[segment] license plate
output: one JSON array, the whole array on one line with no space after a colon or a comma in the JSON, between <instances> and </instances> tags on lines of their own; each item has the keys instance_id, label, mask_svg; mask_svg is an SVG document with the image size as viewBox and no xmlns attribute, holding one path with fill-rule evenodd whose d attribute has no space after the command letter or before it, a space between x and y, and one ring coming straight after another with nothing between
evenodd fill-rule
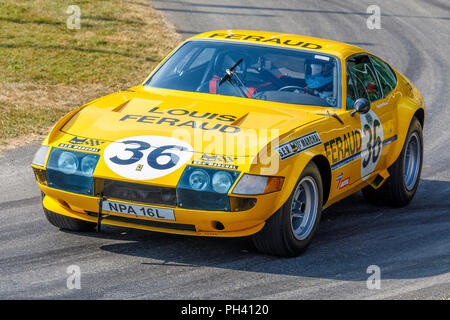
<instances>
[{"instance_id":1,"label":"license plate","mask_svg":"<svg viewBox=\"0 0 450 320\"><path fill-rule=\"evenodd\" d=\"M171 220L175 221L174 213L172 209L160 208L138 205L129 204L117 202L109 201L105 200L102 204L102 210L104 211L124 214L143 217L154 218L164 220Z\"/></svg>"}]
</instances>

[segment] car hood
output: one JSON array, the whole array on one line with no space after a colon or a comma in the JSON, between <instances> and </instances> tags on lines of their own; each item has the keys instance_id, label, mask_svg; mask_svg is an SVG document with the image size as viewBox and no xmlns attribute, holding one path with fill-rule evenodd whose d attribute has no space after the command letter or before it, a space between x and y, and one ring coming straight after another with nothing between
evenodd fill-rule
<instances>
[{"instance_id":1,"label":"car hood","mask_svg":"<svg viewBox=\"0 0 450 320\"><path fill-rule=\"evenodd\" d=\"M323 117L317 107L290 105L258 100L198 93L175 92L167 90L139 88L130 91L121 91L96 100L82 108L65 123L60 130L64 133L75 136L112 142L127 138L139 136L162 136L178 138L190 144L195 152L202 152L209 151L216 154L229 154L231 150L223 151L232 142L235 156L253 156L268 143L294 129Z\"/></svg>"}]
</instances>

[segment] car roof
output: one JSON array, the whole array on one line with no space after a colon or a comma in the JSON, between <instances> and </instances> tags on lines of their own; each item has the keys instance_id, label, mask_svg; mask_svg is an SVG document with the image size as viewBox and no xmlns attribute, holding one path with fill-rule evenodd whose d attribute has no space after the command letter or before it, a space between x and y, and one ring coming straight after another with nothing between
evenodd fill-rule
<instances>
[{"instance_id":1,"label":"car roof","mask_svg":"<svg viewBox=\"0 0 450 320\"><path fill-rule=\"evenodd\" d=\"M320 52L334 55L341 58L345 58L355 53L368 52L361 48L347 43L299 35L272 32L248 30L216 30L199 34L186 40L200 39L217 40L223 41L240 42L292 48L317 52Z\"/></svg>"}]
</instances>

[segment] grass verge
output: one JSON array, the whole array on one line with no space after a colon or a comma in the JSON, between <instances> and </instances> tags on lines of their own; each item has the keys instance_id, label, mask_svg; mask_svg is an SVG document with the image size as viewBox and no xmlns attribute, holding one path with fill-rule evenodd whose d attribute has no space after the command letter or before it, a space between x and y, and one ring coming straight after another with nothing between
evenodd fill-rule
<instances>
[{"instance_id":1,"label":"grass verge","mask_svg":"<svg viewBox=\"0 0 450 320\"><path fill-rule=\"evenodd\" d=\"M143 81L157 63L180 42L181 38L159 13L152 9L150 2L143 0L97 0L81 1L35 0L31 1L1 0L0 5L0 105L0 150L16 146L44 136L55 122L68 111L93 99L114 91L117 84L126 87L138 84ZM68 7L75 4L80 10L80 29L70 29L67 22L71 23L76 22L74 12L67 13Z\"/></svg>"}]
</instances>

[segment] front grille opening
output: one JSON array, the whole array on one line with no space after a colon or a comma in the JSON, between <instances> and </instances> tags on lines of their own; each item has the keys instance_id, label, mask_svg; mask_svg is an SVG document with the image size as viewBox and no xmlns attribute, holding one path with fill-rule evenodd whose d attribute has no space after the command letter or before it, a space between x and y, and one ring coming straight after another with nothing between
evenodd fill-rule
<instances>
[{"instance_id":1,"label":"front grille opening","mask_svg":"<svg viewBox=\"0 0 450 320\"><path fill-rule=\"evenodd\" d=\"M95 184L96 194L104 193L102 194L109 199L126 200L124 201L152 204L157 204L171 206L176 206L177 202L176 189L172 188L155 186L118 181L103 179L96 179Z\"/></svg>"}]
</instances>

